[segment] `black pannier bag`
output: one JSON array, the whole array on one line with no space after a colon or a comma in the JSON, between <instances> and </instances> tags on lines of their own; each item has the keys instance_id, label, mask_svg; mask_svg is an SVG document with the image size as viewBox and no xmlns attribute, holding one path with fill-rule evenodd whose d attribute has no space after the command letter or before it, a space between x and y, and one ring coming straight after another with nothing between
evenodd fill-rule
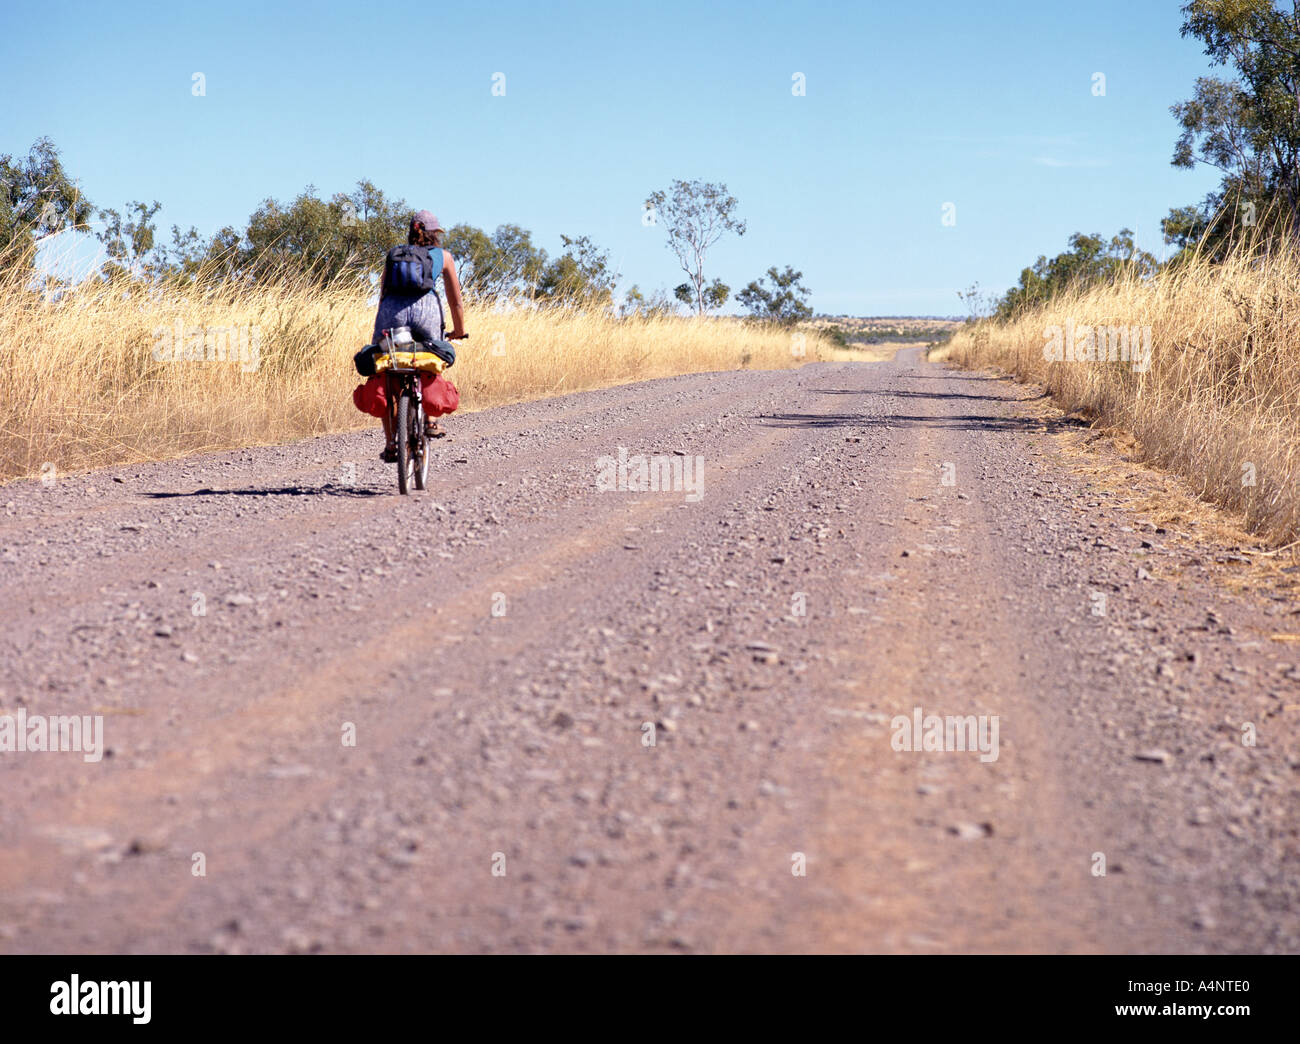
<instances>
[{"instance_id":1,"label":"black pannier bag","mask_svg":"<svg viewBox=\"0 0 1300 1044\"><path fill-rule=\"evenodd\" d=\"M376 373L375 360L382 349L377 345L372 344L364 347L354 355L354 365L359 375L363 377L373 377Z\"/></svg>"},{"instance_id":2,"label":"black pannier bag","mask_svg":"<svg viewBox=\"0 0 1300 1044\"><path fill-rule=\"evenodd\" d=\"M449 342L445 340L438 339L427 343L425 346L428 351L438 356L446 363L447 367L453 366L456 359L456 354L454 346Z\"/></svg>"}]
</instances>

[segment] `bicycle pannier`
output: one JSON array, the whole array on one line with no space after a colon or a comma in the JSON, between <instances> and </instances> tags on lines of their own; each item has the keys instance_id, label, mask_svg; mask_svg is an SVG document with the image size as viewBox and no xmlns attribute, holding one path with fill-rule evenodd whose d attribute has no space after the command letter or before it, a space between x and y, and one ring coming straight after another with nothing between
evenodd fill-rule
<instances>
[{"instance_id":1,"label":"bicycle pannier","mask_svg":"<svg viewBox=\"0 0 1300 1044\"><path fill-rule=\"evenodd\" d=\"M375 361L381 350L378 345L371 344L366 346L354 355L354 365L359 375L366 377L374 376L376 372Z\"/></svg>"}]
</instances>

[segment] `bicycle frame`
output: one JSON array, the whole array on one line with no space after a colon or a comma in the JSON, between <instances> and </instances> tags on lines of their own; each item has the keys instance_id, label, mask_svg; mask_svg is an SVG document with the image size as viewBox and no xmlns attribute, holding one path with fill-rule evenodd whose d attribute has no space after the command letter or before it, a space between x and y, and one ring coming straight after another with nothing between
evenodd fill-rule
<instances>
[{"instance_id":1,"label":"bicycle frame","mask_svg":"<svg viewBox=\"0 0 1300 1044\"><path fill-rule=\"evenodd\" d=\"M385 330L380 343L389 356L389 367L384 371L389 424L398 453L399 491L406 495L412 477L418 490L426 487L429 462L428 440L425 431L425 414L423 406L423 394L422 371L409 367L396 366L397 343L413 343L409 339L405 342L396 342L390 330ZM401 422L403 402L407 404L407 430L403 431Z\"/></svg>"}]
</instances>

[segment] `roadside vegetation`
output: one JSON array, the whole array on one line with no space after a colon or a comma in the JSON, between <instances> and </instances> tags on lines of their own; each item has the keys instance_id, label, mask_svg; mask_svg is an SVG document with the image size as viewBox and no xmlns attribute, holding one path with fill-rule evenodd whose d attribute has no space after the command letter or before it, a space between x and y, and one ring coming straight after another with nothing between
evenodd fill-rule
<instances>
[{"instance_id":1,"label":"roadside vegetation","mask_svg":"<svg viewBox=\"0 0 1300 1044\"><path fill-rule=\"evenodd\" d=\"M1121 429L1134 435L1145 459L1187 476L1201 497L1244 514L1248 529L1282 545L1300 538L1300 258L1289 250L1258 255L1238 252L1219 264L1200 259L1148 279L1131 275L1105 284L1078 287L1055 296L1050 303L1005 320L990 320L966 326L952 340L948 357L967 367L997 367L1044 386L1064 409L1079 412L1099 426ZM1151 358L1144 372L1140 360L1045 361L1043 353L1056 331L1072 330L1077 351L1091 338L1104 357L1110 354L1110 340L1150 330Z\"/></svg>"},{"instance_id":2,"label":"roadside vegetation","mask_svg":"<svg viewBox=\"0 0 1300 1044\"><path fill-rule=\"evenodd\" d=\"M972 315L938 356L972 367L997 367L1044 386L1062 407L1133 436L1143 458L1184 475L1205 499L1242 513L1248 529L1281 546L1300 540L1300 194L1300 66L1300 13L1277 9L1270 0L1199 0L1184 5L1183 35L1202 40L1207 53L1231 73L1227 78L1199 78L1194 97L1171 108L1182 129L1172 155L1175 167L1211 166L1224 173L1220 187L1199 204L1173 208L1163 223L1164 240L1173 250L1164 262L1137 248L1126 228L1111 238L1076 233L1063 253L1038 259L1003 297L989 297L973 287L961 294Z\"/></svg>"},{"instance_id":3,"label":"roadside vegetation","mask_svg":"<svg viewBox=\"0 0 1300 1044\"><path fill-rule=\"evenodd\" d=\"M91 279L48 299L29 290L21 273L0 277L0 479L177 456L200 451L281 441L374 424L352 406L351 391L359 382L350 359L369 337L375 311L369 288L341 276L324 283L297 273L252 283L201 269L186 283L141 286ZM623 315L574 303L538 309L479 300L468 305L467 323L472 339L458 344L458 362L450 373L470 409L682 373L743 368L782 368L829 356L830 342L811 330L794 353L789 328L731 318L700 318L653 311Z\"/></svg>"},{"instance_id":4,"label":"roadside vegetation","mask_svg":"<svg viewBox=\"0 0 1300 1044\"><path fill-rule=\"evenodd\" d=\"M0 156L0 480L280 441L374 424L353 407L351 392L359 382L351 358L372 335L378 270L388 246L404 241L411 208L368 182L325 200L310 188L290 203L264 200L242 229L227 227L206 238L173 225L168 243L157 229L158 203L130 202L121 209L95 208L64 169L54 144L42 139L24 157ZM677 181L670 194L653 195L672 247L689 262L690 292L645 294L635 285L617 296L618 275L605 252L585 235L561 236L562 251L549 255L521 225L502 225L490 233L462 223L449 228L443 245L456 257L465 294L470 341L460 343L452 377L468 410L681 373L742 368L781 368L829 357L833 342L813 329L793 331L808 311L798 271L773 269L738 295L750 318L710 316L731 292L720 280L705 281L704 265L722 207L731 231L744 231L724 186ZM88 271L76 271L90 244L100 252Z\"/></svg>"}]
</instances>

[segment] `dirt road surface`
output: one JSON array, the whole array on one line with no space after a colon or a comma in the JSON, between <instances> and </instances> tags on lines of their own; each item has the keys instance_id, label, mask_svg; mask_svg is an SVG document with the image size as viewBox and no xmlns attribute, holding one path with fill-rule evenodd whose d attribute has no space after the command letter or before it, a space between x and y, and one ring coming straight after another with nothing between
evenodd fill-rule
<instances>
[{"instance_id":1,"label":"dirt road surface","mask_svg":"<svg viewBox=\"0 0 1300 1044\"><path fill-rule=\"evenodd\" d=\"M892 361L679 377L456 417L437 448L431 492L399 498L376 431L8 486L0 492L0 715L102 715L106 752L96 763L75 752L0 752L0 950L11 952L523 951L1274 952L1300 950L1299 648L1271 636L1300 630L1290 602L1238 599L1184 564L1182 550L1071 467L1025 387L927 364L911 349ZM600 459L639 454L703 458L703 491L599 490ZM986 750L897 749L918 707L920 716L973 716Z\"/></svg>"}]
</instances>

